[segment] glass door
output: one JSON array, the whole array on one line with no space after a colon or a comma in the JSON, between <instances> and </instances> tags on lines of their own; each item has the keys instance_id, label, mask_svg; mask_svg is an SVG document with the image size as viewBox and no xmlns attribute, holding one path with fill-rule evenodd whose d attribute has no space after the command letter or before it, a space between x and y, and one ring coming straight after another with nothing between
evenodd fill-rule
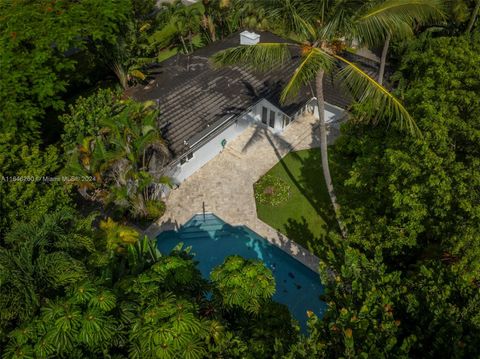
<instances>
[{"instance_id":1,"label":"glass door","mask_svg":"<svg viewBox=\"0 0 480 359\"><path fill-rule=\"evenodd\" d=\"M267 123L268 117L267 119L268 113L268 109L266 107L262 107L262 118L261 116L262 123L267 124Z\"/></svg>"},{"instance_id":2,"label":"glass door","mask_svg":"<svg viewBox=\"0 0 480 359\"><path fill-rule=\"evenodd\" d=\"M275 127L275 111L271 110L270 111L270 117L269 126L273 128Z\"/></svg>"}]
</instances>

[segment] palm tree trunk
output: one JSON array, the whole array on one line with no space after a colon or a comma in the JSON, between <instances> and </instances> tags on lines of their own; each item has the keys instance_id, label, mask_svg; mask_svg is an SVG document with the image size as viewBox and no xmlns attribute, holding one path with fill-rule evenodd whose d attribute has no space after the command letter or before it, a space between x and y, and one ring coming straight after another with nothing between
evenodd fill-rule
<instances>
[{"instance_id":1,"label":"palm tree trunk","mask_svg":"<svg viewBox=\"0 0 480 359\"><path fill-rule=\"evenodd\" d=\"M386 59L390 40L391 36L388 32L387 35L385 39L384 46L382 51L381 58L380 67L378 77L378 83L382 85L383 83L384 72L386 63Z\"/></svg>"},{"instance_id":2,"label":"palm tree trunk","mask_svg":"<svg viewBox=\"0 0 480 359\"><path fill-rule=\"evenodd\" d=\"M180 35L180 39L184 49L185 53L186 54L190 53L189 52L184 39L182 35Z\"/></svg>"},{"instance_id":3,"label":"palm tree trunk","mask_svg":"<svg viewBox=\"0 0 480 359\"><path fill-rule=\"evenodd\" d=\"M339 227L344 238L346 237L346 231L340 220L340 206L338 205L331 177L328 159L328 151L327 136L325 118L325 105L323 89L323 83L324 71L322 69L317 73L315 82L316 86L316 95L317 99L320 128L320 146L322 161L322 169L326 185Z\"/></svg>"},{"instance_id":4,"label":"palm tree trunk","mask_svg":"<svg viewBox=\"0 0 480 359\"><path fill-rule=\"evenodd\" d=\"M195 51L194 50L193 45L193 36L190 30L188 34L188 35L190 46L191 52Z\"/></svg>"},{"instance_id":5,"label":"palm tree trunk","mask_svg":"<svg viewBox=\"0 0 480 359\"><path fill-rule=\"evenodd\" d=\"M216 37L216 28L212 18L210 16L209 19L209 25L210 33L212 41L213 42L215 42L217 40Z\"/></svg>"},{"instance_id":6,"label":"palm tree trunk","mask_svg":"<svg viewBox=\"0 0 480 359\"><path fill-rule=\"evenodd\" d=\"M473 26L478 15L480 8L480 0L476 0L476 5L469 22L466 32L469 33L470 33L473 28Z\"/></svg>"}]
</instances>

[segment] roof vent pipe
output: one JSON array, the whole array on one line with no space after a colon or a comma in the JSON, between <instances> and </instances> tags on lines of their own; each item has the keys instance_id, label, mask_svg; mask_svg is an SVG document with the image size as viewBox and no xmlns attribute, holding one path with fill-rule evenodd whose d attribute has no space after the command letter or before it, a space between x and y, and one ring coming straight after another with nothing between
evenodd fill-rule
<instances>
[{"instance_id":1,"label":"roof vent pipe","mask_svg":"<svg viewBox=\"0 0 480 359\"><path fill-rule=\"evenodd\" d=\"M240 45L254 45L259 43L260 39L260 35L254 32L244 31L240 33Z\"/></svg>"}]
</instances>

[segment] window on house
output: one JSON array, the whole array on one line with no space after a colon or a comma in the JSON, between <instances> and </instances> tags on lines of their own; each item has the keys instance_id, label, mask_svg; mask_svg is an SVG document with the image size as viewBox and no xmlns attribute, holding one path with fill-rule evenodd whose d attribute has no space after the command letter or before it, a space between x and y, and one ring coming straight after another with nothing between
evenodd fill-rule
<instances>
[{"instance_id":1,"label":"window on house","mask_svg":"<svg viewBox=\"0 0 480 359\"><path fill-rule=\"evenodd\" d=\"M266 107L262 107L262 119L261 117L262 123L267 124L268 109Z\"/></svg>"},{"instance_id":2,"label":"window on house","mask_svg":"<svg viewBox=\"0 0 480 359\"><path fill-rule=\"evenodd\" d=\"M269 126L273 128L275 127L275 111L271 110L270 113L270 117Z\"/></svg>"},{"instance_id":3,"label":"window on house","mask_svg":"<svg viewBox=\"0 0 480 359\"><path fill-rule=\"evenodd\" d=\"M193 158L193 152L192 152L190 153L189 153L185 156L180 159L180 165L183 165L188 162Z\"/></svg>"}]
</instances>

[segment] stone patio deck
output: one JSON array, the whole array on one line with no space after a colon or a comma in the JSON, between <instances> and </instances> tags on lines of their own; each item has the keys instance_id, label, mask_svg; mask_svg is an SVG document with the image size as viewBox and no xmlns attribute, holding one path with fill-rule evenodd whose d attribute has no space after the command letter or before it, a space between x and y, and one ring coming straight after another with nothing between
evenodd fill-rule
<instances>
[{"instance_id":1,"label":"stone patio deck","mask_svg":"<svg viewBox=\"0 0 480 359\"><path fill-rule=\"evenodd\" d=\"M167 210L163 217L153 224L147 229L146 234L153 238L161 231L174 229L186 222L195 214L202 212L205 204L205 211L213 213L232 225L245 225L299 260L313 270L318 271L318 258L299 245L257 218L254 196L253 185L258 179L290 151L319 147L319 139L316 133L316 121L313 116L303 116L290 124L281 135L275 135L264 126L260 124L248 128L234 140L217 156L206 164L186 180L177 189L173 189L167 200ZM331 137L336 137L337 133L332 126Z\"/></svg>"}]
</instances>

